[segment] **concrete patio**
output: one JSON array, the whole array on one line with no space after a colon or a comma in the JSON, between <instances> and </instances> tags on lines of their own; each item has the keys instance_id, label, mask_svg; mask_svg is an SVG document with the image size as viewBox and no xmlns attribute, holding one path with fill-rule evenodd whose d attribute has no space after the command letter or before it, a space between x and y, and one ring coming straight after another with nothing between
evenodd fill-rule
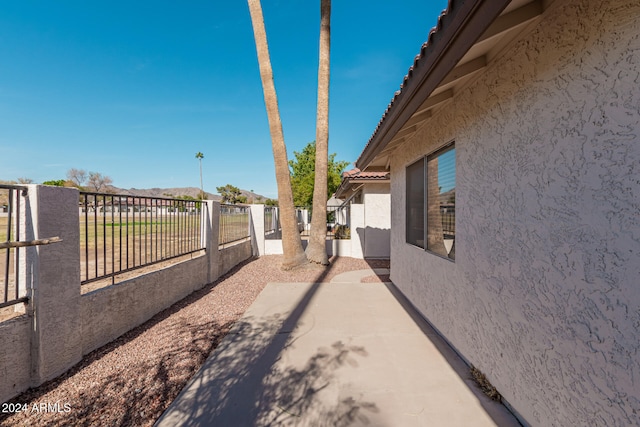
<instances>
[{"instance_id":1,"label":"concrete patio","mask_svg":"<svg viewBox=\"0 0 640 427\"><path fill-rule=\"evenodd\" d=\"M374 274L371 269L337 275L330 283L270 283L158 421L157 426L469 426L520 426L517 420L501 405L486 398L469 377L468 368L427 323L416 314L391 283L360 283L360 278Z\"/></svg>"}]
</instances>

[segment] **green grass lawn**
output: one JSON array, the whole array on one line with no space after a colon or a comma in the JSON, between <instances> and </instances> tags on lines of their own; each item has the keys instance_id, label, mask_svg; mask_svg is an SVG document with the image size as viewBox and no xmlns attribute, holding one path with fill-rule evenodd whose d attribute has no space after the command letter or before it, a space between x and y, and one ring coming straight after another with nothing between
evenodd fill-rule
<instances>
[{"instance_id":1,"label":"green grass lawn","mask_svg":"<svg viewBox=\"0 0 640 427\"><path fill-rule=\"evenodd\" d=\"M167 241L199 238L201 226L199 216L187 217L177 217L168 216L160 220L117 222L118 218L113 223L110 217L104 218L100 216L96 218L90 216L87 221L83 215L80 219L80 245L83 250L87 244L91 248L98 245L115 243L129 239L130 243L135 240L136 242Z\"/></svg>"},{"instance_id":2,"label":"green grass lawn","mask_svg":"<svg viewBox=\"0 0 640 427\"><path fill-rule=\"evenodd\" d=\"M200 249L201 241L201 220L199 215L164 215L160 217L136 218L124 223L119 215L107 216L80 215L80 239L81 279L86 280L101 275L132 268L174 257L178 255Z\"/></svg>"},{"instance_id":3,"label":"green grass lawn","mask_svg":"<svg viewBox=\"0 0 640 427\"><path fill-rule=\"evenodd\" d=\"M174 214L155 216L157 215L130 214L128 219L117 214L108 213L104 215L80 215L79 222L81 267L83 280L122 269L126 269L174 257L186 252L200 249L201 241L201 215ZM224 214L220 215L220 234L222 241L229 242L247 237L249 233L249 214ZM6 241L8 217L0 217L0 241Z\"/></svg>"},{"instance_id":4,"label":"green grass lawn","mask_svg":"<svg viewBox=\"0 0 640 427\"><path fill-rule=\"evenodd\" d=\"M229 242L241 239L247 237L249 233L249 213L245 214L221 214L219 228L219 242Z\"/></svg>"}]
</instances>

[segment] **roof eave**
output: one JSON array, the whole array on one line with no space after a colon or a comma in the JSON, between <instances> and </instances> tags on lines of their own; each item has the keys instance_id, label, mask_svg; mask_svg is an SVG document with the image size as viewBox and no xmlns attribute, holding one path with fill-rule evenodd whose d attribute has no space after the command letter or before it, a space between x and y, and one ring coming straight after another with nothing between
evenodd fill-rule
<instances>
[{"instance_id":1,"label":"roof eave","mask_svg":"<svg viewBox=\"0 0 640 427\"><path fill-rule=\"evenodd\" d=\"M386 146L420 106L430 95L511 1L512 0L450 0L448 9L440 16L438 26L430 35L429 40L425 43L406 77L400 90L383 116L374 134L355 163L357 168L364 170Z\"/></svg>"},{"instance_id":2,"label":"roof eave","mask_svg":"<svg viewBox=\"0 0 640 427\"><path fill-rule=\"evenodd\" d=\"M340 198L348 196L353 192L353 186L357 184L385 184L390 185L391 180L389 176L382 178L343 178L342 182L334 194L336 198Z\"/></svg>"}]
</instances>

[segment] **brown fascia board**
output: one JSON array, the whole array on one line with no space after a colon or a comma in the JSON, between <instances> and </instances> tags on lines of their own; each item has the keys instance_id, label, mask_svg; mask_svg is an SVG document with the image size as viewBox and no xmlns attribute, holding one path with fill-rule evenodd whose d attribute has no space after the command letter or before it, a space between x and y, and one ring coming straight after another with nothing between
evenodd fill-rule
<instances>
[{"instance_id":1,"label":"brown fascia board","mask_svg":"<svg viewBox=\"0 0 640 427\"><path fill-rule=\"evenodd\" d=\"M359 184L390 184L390 177L388 176L383 178L344 178L337 190L334 193L335 197L340 198L344 193L345 197L348 193L352 193L354 189L352 185Z\"/></svg>"},{"instance_id":2,"label":"brown fascia board","mask_svg":"<svg viewBox=\"0 0 640 427\"><path fill-rule=\"evenodd\" d=\"M367 179L355 179L349 180L349 184L362 184L360 183L367 184L379 184L390 183L390 178L386 177L388 178Z\"/></svg>"},{"instance_id":3,"label":"brown fascia board","mask_svg":"<svg viewBox=\"0 0 640 427\"><path fill-rule=\"evenodd\" d=\"M448 8L440 17L437 27L432 31L428 40L423 46L404 80L400 90L396 95L382 118L376 130L355 163L357 168L364 170L404 125L444 79L512 0L450 0Z\"/></svg>"}]
</instances>

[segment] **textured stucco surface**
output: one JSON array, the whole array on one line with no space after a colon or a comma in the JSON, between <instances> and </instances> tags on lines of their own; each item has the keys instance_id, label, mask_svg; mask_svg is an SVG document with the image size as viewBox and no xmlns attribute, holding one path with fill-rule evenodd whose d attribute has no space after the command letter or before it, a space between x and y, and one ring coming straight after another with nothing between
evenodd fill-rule
<instances>
[{"instance_id":1,"label":"textured stucco surface","mask_svg":"<svg viewBox=\"0 0 640 427\"><path fill-rule=\"evenodd\" d=\"M605 1L556 1L534 25L533 29L515 41L472 83L429 120L392 158L392 279L409 299L471 363L479 367L528 424L544 426L589 425L623 426L640 424L640 179L640 2L619 0ZM457 161L456 217L456 261L451 262L405 243L405 166L451 141L455 141Z\"/></svg>"},{"instance_id":2,"label":"textured stucco surface","mask_svg":"<svg viewBox=\"0 0 640 427\"><path fill-rule=\"evenodd\" d=\"M207 283L207 259L205 255L200 257L164 268L135 278L82 295L80 303L82 348L82 353L86 354L113 340L131 329L143 323L159 312L203 286Z\"/></svg>"},{"instance_id":3,"label":"textured stucco surface","mask_svg":"<svg viewBox=\"0 0 640 427\"><path fill-rule=\"evenodd\" d=\"M113 340L133 328L143 323L162 310L177 302L208 283L208 257L204 255L129 280L82 295L81 304L83 355ZM227 272L234 266L252 256L251 242L247 241L219 250L217 256L217 268L213 274L214 279Z\"/></svg>"},{"instance_id":4,"label":"textured stucco surface","mask_svg":"<svg viewBox=\"0 0 640 427\"><path fill-rule=\"evenodd\" d=\"M368 184L363 187L363 194L365 213L364 244L364 258L389 258L390 254L390 228L391 224L390 215L390 188L389 184Z\"/></svg>"},{"instance_id":5,"label":"textured stucco surface","mask_svg":"<svg viewBox=\"0 0 640 427\"><path fill-rule=\"evenodd\" d=\"M31 384L31 379L30 364L28 363L30 352L30 337L31 319L26 315L20 316L0 323L0 402L4 402L18 393L28 388Z\"/></svg>"},{"instance_id":6,"label":"textured stucco surface","mask_svg":"<svg viewBox=\"0 0 640 427\"><path fill-rule=\"evenodd\" d=\"M81 341L79 336L69 332L80 330L79 307L80 282L79 243L79 218L77 214L78 193L77 189L31 185L29 191L26 211L30 213L31 219L25 227L25 236L27 240L60 237L62 241L54 244L28 247L24 261L27 269L25 282L31 289L31 298L27 309L32 318L31 359L32 385L36 385L60 375L81 359Z\"/></svg>"},{"instance_id":7,"label":"textured stucco surface","mask_svg":"<svg viewBox=\"0 0 640 427\"><path fill-rule=\"evenodd\" d=\"M220 276L226 273L241 262L246 260L252 257L252 244L251 239L243 242L230 246L220 250L218 264L219 268L217 276Z\"/></svg>"}]
</instances>

